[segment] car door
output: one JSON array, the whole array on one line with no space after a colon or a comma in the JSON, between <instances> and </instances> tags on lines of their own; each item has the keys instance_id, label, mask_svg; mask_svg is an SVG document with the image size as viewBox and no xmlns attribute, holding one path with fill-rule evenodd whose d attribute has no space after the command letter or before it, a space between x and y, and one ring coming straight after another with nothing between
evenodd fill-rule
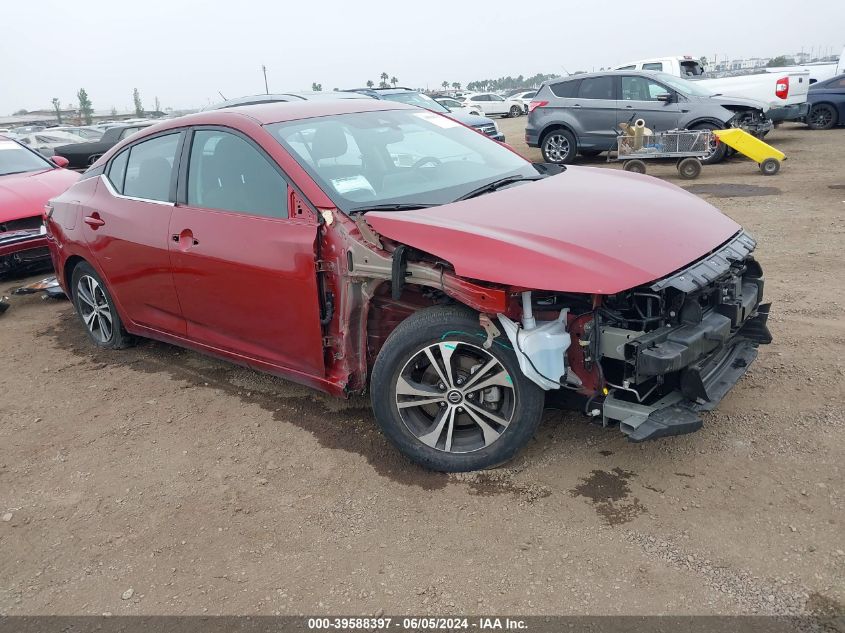
<instances>
[{"instance_id":1,"label":"car door","mask_svg":"<svg viewBox=\"0 0 845 633\"><path fill-rule=\"evenodd\" d=\"M643 119L647 127L655 131L665 131L679 128L679 120L685 105L679 101L679 97L674 91L663 84L650 78L638 75L622 75L620 79L620 107L619 122L627 122L632 119Z\"/></svg>"},{"instance_id":2,"label":"car door","mask_svg":"<svg viewBox=\"0 0 845 633\"><path fill-rule=\"evenodd\" d=\"M504 98L498 95L491 94L488 95L489 101L488 110L488 114L503 115L508 113L508 107Z\"/></svg>"},{"instance_id":3,"label":"car door","mask_svg":"<svg viewBox=\"0 0 845 633\"><path fill-rule=\"evenodd\" d=\"M483 114L488 114L491 107L491 103L489 100L489 95L483 94L479 95L475 95L469 98L469 103L467 104L471 107L475 106L479 108Z\"/></svg>"},{"instance_id":4,"label":"car door","mask_svg":"<svg viewBox=\"0 0 845 633\"><path fill-rule=\"evenodd\" d=\"M616 147L616 139L617 113L616 84L614 75L605 75L582 78L578 90L577 97L571 100L571 112L578 120L583 133L578 139L578 144L580 148L606 150Z\"/></svg>"},{"instance_id":5,"label":"car door","mask_svg":"<svg viewBox=\"0 0 845 633\"><path fill-rule=\"evenodd\" d=\"M215 127L195 127L183 153L179 184L179 199L170 222L170 250L175 286L186 322L188 337L198 343L245 359L322 377L324 370L315 258L316 218L309 214L290 214L292 189L276 163L254 141L234 130Z\"/></svg>"},{"instance_id":6,"label":"car door","mask_svg":"<svg viewBox=\"0 0 845 633\"><path fill-rule=\"evenodd\" d=\"M185 325L177 298L170 267L169 242L169 229L176 184L176 163L184 133L178 130L165 132L131 145L110 159L99 181L93 198L83 209L83 234L113 296L117 302L123 318L144 327L181 336L185 335Z\"/></svg>"}]
</instances>

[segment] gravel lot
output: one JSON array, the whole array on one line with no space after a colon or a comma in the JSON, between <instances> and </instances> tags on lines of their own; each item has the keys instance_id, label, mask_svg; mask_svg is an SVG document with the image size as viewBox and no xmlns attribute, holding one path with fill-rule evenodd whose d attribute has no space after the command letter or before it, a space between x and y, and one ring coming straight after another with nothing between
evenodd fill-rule
<instances>
[{"instance_id":1,"label":"gravel lot","mask_svg":"<svg viewBox=\"0 0 845 633\"><path fill-rule=\"evenodd\" d=\"M768 139L790 156L778 177L765 178L747 160L706 167L694 185L679 180L673 167L662 166L649 172L692 188L748 228L760 243L757 253L766 271L775 343L763 349L751 372L694 435L636 445L573 414L550 410L535 440L515 462L494 471L454 477L423 471L407 462L379 435L365 400L337 401L292 384L152 341L120 352L99 352L89 345L67 302L42 301L38 296L12 297L12 307L1 319L0 436L0 614L267 614L378 613L641 614L835 613L845 605L845 530L843 526L845 445L845 267L842 259L845 207L845 129L813 133L797 125L774 130ZM514 147L536 161L540 155L522 144L525 117L499 122ZM3 294L20 282L0 282Z\"/></svg>"}]
</instances>

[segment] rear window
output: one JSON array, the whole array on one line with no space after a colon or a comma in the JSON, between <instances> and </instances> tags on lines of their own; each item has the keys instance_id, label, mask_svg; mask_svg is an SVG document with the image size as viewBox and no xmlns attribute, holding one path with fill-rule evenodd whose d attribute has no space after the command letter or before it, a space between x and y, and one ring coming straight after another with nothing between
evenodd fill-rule
<instances>
[{"instance_id":1,"label":"rear window","mask_svg":"<svg viewBox=\"0 0 845 633\"><path fill-rule=\"evenodd\" d=\"M598 99L611 100L615 98L613 86L614 76L602 76L582 79L578 95L582 99Z\"/></svg>"},{"instance_id":2,"label":"rear window","mask_svg":"<svg viewBox=\"0 0 845 633\"><path fill-rule=\"evenodd\" d=\"M642 70L647 71L654 71L663 72L663 62L657 62L655 63L644 63L642 69Z\"/></svg>"},{"instance_id":3,"label":"rear window","mask_svg":"<svg viewBox=\"0 0 845 633\"><path fill-rule=\"evenodd\" d=\"M580 84L581 80L572 80L549 85L551 90L557 97L566 98L573 98L577 96L579 84Z\"/></svg>"}]
</instances>

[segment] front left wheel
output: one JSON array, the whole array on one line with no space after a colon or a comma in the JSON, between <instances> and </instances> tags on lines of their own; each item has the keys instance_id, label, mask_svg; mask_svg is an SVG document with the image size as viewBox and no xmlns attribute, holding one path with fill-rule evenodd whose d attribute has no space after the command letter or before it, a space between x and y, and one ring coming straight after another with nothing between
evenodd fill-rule
<instances>
[{"instance_id":1,"label":"front left wheel","mask_svg":"<svg viewBox=\"0 0 845 633\"><path fill-rule=\"evenodd\" d=\"M827 130L833 128L837 123L837 112L835 108L828 104L817 104L812 106L806 118L807 126L813 130Z\"/></svg>"},{"instance_id":2,"label":"front left wheel","mask_svg":"<svg viewBox=\"0 0 845 633\"><path fill-rule=\"evenodd\" d=\"M509 115L511 118L515 118L523 114L523 109L518 106L515 105L510 108Z\"/></svg>"},{"instance_id":3,"label":"front left wheel","mask_svg":"<svg viewBox=\"0 0 845 633\"><path fill-rule=\"evenodd\" d=\"M448 472L461 472L490 468L509 460L530 440L539 424L544 404L544 391L521 373L514 351L506 338L497 337L488 350L484 346L487 335L480 326L477 313L461 307L435 307L419 311L400 324L387 340L376 360L371 379L371 399L377 422L390 441L410 459L430 469Z\"/></svg>"}]
</instances>

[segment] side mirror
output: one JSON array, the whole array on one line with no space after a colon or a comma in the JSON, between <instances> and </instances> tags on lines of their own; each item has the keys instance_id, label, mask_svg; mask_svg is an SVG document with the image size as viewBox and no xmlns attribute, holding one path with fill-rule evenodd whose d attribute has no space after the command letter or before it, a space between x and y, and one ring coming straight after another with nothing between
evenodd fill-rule
<instances>
[{"instance_id":1,"label":"side mirror","mask_svg":"<svg viewBox=\"0 0 845 633\"><path fill-rule=\"evenodd\" d=\"M657 100L666 103L670 103L674 101L674 97L673 97L672 93L662 93L657 95Z\"/></svg>"},{"instance_id":2,"label":"side mirror","mask_svg":"<svg viewBox=\"0 0 845 633\"><path fill-rule=\"evenodd\" d=\"M66 168L69 164L69 160L62 156L57 155L53 155L50 159L57 167L62 168Z\"/></svg>"}]
</instances>

